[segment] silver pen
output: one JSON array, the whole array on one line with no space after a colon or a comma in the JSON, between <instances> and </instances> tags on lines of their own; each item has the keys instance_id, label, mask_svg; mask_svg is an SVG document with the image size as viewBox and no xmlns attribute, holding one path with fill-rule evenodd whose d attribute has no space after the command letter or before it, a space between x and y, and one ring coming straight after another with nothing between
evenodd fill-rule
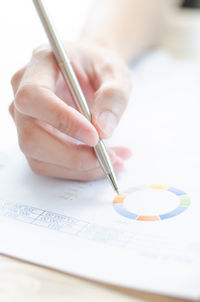
<instances>
[{"instance_id":1,"label":"silver pen","mask_svg":"<svg viewBox=\"0 0 200 302\"><path fill-rule=\"evenodd\" d=\"M65 50L57 34L54 26L51 19L49 17L45 6L42 0L33 0L35 6L48 38L52 49L63 76L63 77L67 84L74 101L76 105L82 114L91 122L91 114L87 103L74 71L68 58ZM110 181L113 187L117 194L119 194L119 191L115 174L112 164L105 145L103 141L99 140L98 144L94 148L97 158L104 172Z\"/></svg>"}]
</instances>

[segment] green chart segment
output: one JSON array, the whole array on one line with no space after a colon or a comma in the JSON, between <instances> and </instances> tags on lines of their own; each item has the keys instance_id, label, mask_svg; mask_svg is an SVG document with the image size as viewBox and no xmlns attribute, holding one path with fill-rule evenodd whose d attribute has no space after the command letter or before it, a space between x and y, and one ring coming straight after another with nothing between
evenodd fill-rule
<instances>
[{"instance_id":1,"label":"green chart segment","mask_svg":"<svg viewBox=\"0 0 200 302\"><path fill-rule=\"evenodd\" d=\"M113 207L116 212L122 216L123 216L129 219L141 221L156 221L165 220L179 215L185 211L189 206L191 202L188 194L181 190L173 187L160 185L152 185L148 186L142 186L128 191L133 192L150 189L153 190L161 190L169 192L177 196L179 200L179 203L177 207L171 211L162 214L149 216L147 215L140 215L136 213L131 212L126 209L124 204L127 195L120 195L116 197L113 201Z\"/></svg>"}]
</instances>

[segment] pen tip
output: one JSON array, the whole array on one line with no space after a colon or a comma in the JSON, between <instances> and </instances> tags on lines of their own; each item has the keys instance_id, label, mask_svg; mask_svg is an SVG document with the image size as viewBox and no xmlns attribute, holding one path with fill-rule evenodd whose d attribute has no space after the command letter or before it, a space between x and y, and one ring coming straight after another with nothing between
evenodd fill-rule
<instances>
[{"instance_id":1,"label":"pen tip","mask_svg":"<svg viewBox=\"0 0 200 302\"><path fill-rule=\"evenodd\" d=\"M115 176L112 174L108 174L108 177L114 189L118 196L120 194L119 191L119 190Z\"/></svg>"},{"instance_id":2,"label":"pen tip","mask_svg":"<svg viewBox=\"0 0 200 302\"><path fill-rule=\"evenodd\" d=\"M117 195L120 195L120 193L118 188L119 187L115 188L115 193L116 191Z\"/></svg>"}]
</instances>

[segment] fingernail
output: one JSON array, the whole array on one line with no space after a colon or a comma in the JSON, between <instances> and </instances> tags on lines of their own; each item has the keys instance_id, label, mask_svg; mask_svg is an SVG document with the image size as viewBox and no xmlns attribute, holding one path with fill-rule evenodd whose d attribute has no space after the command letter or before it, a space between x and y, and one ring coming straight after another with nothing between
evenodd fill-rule
<instances>
[{"instance_id":1,"label":"fingernail","mask_svg":"<svg viewBox=\"0 0 200 302\"><path fill-rule=\"evenodd\" d=\"M118 120L115 114L114 114L110 111L104 111L97 117L97 121L98 125L100 128L106 135L110 136L112 134L118 123Z\"/></svg>"}]
</instances>

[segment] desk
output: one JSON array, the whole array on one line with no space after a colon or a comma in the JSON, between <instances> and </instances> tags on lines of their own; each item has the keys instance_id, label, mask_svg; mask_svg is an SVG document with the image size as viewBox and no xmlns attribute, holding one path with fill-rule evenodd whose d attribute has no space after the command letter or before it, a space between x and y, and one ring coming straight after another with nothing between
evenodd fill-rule
<instances>
[{"instance_id":1,"label":"desk","mask_svg":"<svg viewBox=\"0 0 200 302\"><path fill-rule=\"evenodd\" d=\"M23 262L18 260L3 256L0 256L0 301L5 302L34 302L32 301L43 302L47 301L50 302L62 302L66 301L68 302L85 301L100 302L105 301L114 302L145 301L154 302L183 301L183 300L172 299L156 295L145 293L139 293L139 292L93 282L66 274L48 269Z\"/></svg>"},{"instance_id":2,"label":"desk","mask_svg":"<svg viewBox=\"0 0 200 302\"><path fill-rule=\"evenodd\" d=\"M179 301L177 300L146 293L141 293L139 292L93 282L66 274L30 264L4 256L0 256L0 301L5 302L18 301L23 302L28 301L49 302L54 301L59 302L66 301L70 302L79 301L93 301L97 302L103 301L116 302L121 301L125 302L132 301L150 301L154 302L158 301L162 302L169 301ZM199 41L196 41L197 34L200 35L200 12L193 12L188 9L183 12L178 11L177 14L170 19L169 30L165 40L162 41L161 45L172 51L175 55L179 55L181 50L181 54L187 57L192 56L197 57L200 52L200 48ZM185 42L178 46L175 37L177 32L179 37L179 42ZM186 44L188 40L190 44Z\"/></svg>"}]
</instances>

